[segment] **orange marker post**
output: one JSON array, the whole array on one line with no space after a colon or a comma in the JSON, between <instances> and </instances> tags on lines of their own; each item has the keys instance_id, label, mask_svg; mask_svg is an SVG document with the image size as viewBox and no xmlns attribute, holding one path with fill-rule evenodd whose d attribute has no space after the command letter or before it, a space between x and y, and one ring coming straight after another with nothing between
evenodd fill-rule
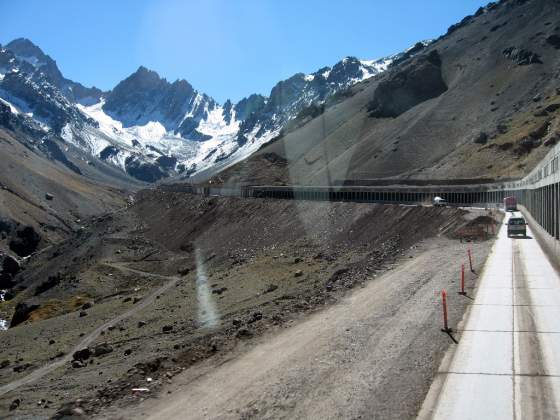
<instances>
[{"instance_id":1,"label":"orange marker post","mask_svg":"<svg viewBox=\"0 0 560 420\"><path fill-rule=\"evenodd\" d=\"M448 326L448 322L447 301L447 294L444 288L441 293L442 298L443 314L443 319L444 327L441 331L448 333L452 331Z\"/></svg>"},{"instance_id":2,"label":"orange marker post","mask_svg":"<svg viewBox=\"0 0 560 420\"><path fill-rule=\"evenodd\" d=\"M459 294L464 295L466 295L465 288L465 269L464 264L461 264L461 290L459 293Z\"/></svg>"}]
</instances>

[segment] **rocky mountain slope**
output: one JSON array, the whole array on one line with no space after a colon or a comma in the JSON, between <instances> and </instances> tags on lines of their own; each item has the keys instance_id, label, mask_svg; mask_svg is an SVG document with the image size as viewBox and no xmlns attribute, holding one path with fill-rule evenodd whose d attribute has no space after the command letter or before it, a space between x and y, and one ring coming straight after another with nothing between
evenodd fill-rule
<instances>
[{"instance_id":1,"label":"rocky mountain slope","mask_svg":"<svg viewBox=\"0 0 560 420\"><path fill-rule=\"evenodd\" d=\"M181 173L185 178L204 169L230 165L244 158L281 133L286 124L311 105L319 105L357 83L385 71L391 63L422 49L428 43L420 43L407 51L384 59L367 61L347 57L332 67L324 67L309 75L299 73L273 87L269 97L253 94L235 104L230 101L220 104L206 94L198 92L185 79L170 83L155 72L142 67L107 93L95 88L87 88L80 84L64 78L53 59L27 39L16 39L0 49L0 98L14 114L22 115L39 128L86 152L90 157L111 164L136 179L151 182Z\"/></svg>"},{"instance_id":2,"label":"rocky mountain slope","mask_svg":"<svg viewBox=\"0 0 560 420\"><path fill-rule=\"evenodd\" d=\"M81 150L70 145L66 145L54 136L45 135L40 124L31 124L30 120L20 115L15 115L8 106L0 102L0 178L0 266L5 253L24 258L39 248L43 248L75 235L81 228L82 220L93 215L114 211L125 204L128 193L142 185L111 166L84 161L87 157ZM6 288L2 278L3 271L0 269L0 289Z\"/></svg>"},{"instance_id":3,"label":"rocky mountain slope","mask_svg":"<svg viewBox=\"0 0 560 420\"><path fill-rule=\"evenodd\" d=\"M479 9L475 14L450 27L447 33L409 59L405 57L387 71L352 87L346 98L302 120L300 124L273 143L264 147L248 159L222 172L211 181L219 183L296 184L369 183L381 178L416 179L498 179L521 177L535 165L560 138L560 3L552 0L504 0Z\"/></svg>"}]
</instances>

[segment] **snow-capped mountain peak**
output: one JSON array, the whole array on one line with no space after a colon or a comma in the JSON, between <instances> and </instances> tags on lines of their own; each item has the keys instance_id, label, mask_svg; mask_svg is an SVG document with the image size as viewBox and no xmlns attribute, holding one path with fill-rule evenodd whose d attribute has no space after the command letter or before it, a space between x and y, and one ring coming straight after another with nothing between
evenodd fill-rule
<instances>
[{"instance_id":1,"label":"snow-capped mountain peak","mask_svg":"<svg viewBox=\"0 0 560 420\"><path fill-rule=\"evenodd\" d=\"M29 40L25 38L18 38L6 45L6 48L13 52L17 59L24 61L32 65L36 69L47 65L55 67L56 65L55 61L47 55L43 53L43 51ZM62 78L62 74L60 74L60 78Z\"/></svg>"},{"instance_id":2,"label":"snow-capped mountain peak","mask_svg":"<svg viewBox=\"0 0 560 420\"><path fill-rule=\"evenodd\" d=\"M274 85L268 97L256 94L247 97L234 104L229 100L221 105L183 79L170 82L154 71L142 66L108 92L86 87L63 77L54 60L28 39L17 39L0 49L0 97L5 108L38 121L41 127L98 159L113 164L134 177L149 182L177 174L190 175L210 168L227 166L244 158L278 135L286 124L310 106L323 103L331 96L388 69L394 62L410 57L427 45L421 42L403 53L376 60L360 60L355 57L346 57L331 67L324 67L311 74L298 73Z\"/></svg>"},{"instance_id":3,"label":"snow-capped mountain peak","mask_svg":"<svg viewBox=\"0 0 560 420\"><path fill-rule=\"evenodd\" d=\"M46 54L36 45L26 38L18 38L5 45L0 51L0 74L9 71L20 71L27 74L31 79L36 80L44 79L60 90L65 97L72 102L83 103L90 103L98 102L103 93L102 91L94 87L88 88L63 76L56 63L50 56Z\"/></svg>"}]
</instances>

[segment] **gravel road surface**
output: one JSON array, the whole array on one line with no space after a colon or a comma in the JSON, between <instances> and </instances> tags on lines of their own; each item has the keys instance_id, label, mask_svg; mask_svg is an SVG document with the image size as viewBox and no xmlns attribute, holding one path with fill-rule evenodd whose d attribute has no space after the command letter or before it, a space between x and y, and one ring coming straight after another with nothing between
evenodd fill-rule
<instances>
[{"instance_id":1,"label":"gravel road surface","mask_svg":"<svg viewBox=\"0 0 560 420\"><path fill-rule=\"evenodd\" d=\"M421 243L419 253L350 295L340 303L317 313L274 336L264 336L254 346L220 358L212 358L187 370L173 381L157 399L149 398L136 407L101 413L102 417L167 419L202 418L236 419L241 418L360 418L399 419L415 417L428 390L443 356L450 345L455 345L452 338L441 331L441 310L439 292L442 288L448 289L451 327L459 322L470 299L457 294L460 263L465 261L468 244L439 237ZM477 272L489 251L491 242L471 244ZM473 287L477 275L468 273L467 288Z\"/></svg>"}]
</instances>

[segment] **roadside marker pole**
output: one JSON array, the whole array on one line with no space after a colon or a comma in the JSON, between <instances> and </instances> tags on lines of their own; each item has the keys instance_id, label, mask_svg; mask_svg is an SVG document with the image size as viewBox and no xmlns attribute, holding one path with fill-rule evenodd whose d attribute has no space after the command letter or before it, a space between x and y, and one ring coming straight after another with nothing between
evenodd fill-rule
<instances>
[{"instance_id":1,"label":"roadside marker pole","mask_svg":"<svg viewBox=\"0 0 560 420\"><path fill-rule=\"evenodd\" d=\"M459 294L464 295L466 295L465 288L465 269L464 264L461 264L461 290L459 293Z\"/></svg>"},{"instance_id":2,"label":"roadside marker pole","mask_svg":"<svg viewBox=\"0 0 560 420\"><path fill-rule=\"evenodd\" d=\"M470 271L473 272L472 256L471 252L471 248L469 247L467 252L468 254L469 263L470 267Z\"/></svg>"},{"instance_id":3,"label":"roadside marker pole","mask_svg":"<svg viewBox=\"0 0 560 420\"><path fill-rule=\"evenodd\" d=\"M447 333L451 332L451 330L448 326L448 322L447 303L447 294L444 288L441 293L442 299L443 313L443 317L444 327L442 331Z\"/></svg>"}]
</instances>

